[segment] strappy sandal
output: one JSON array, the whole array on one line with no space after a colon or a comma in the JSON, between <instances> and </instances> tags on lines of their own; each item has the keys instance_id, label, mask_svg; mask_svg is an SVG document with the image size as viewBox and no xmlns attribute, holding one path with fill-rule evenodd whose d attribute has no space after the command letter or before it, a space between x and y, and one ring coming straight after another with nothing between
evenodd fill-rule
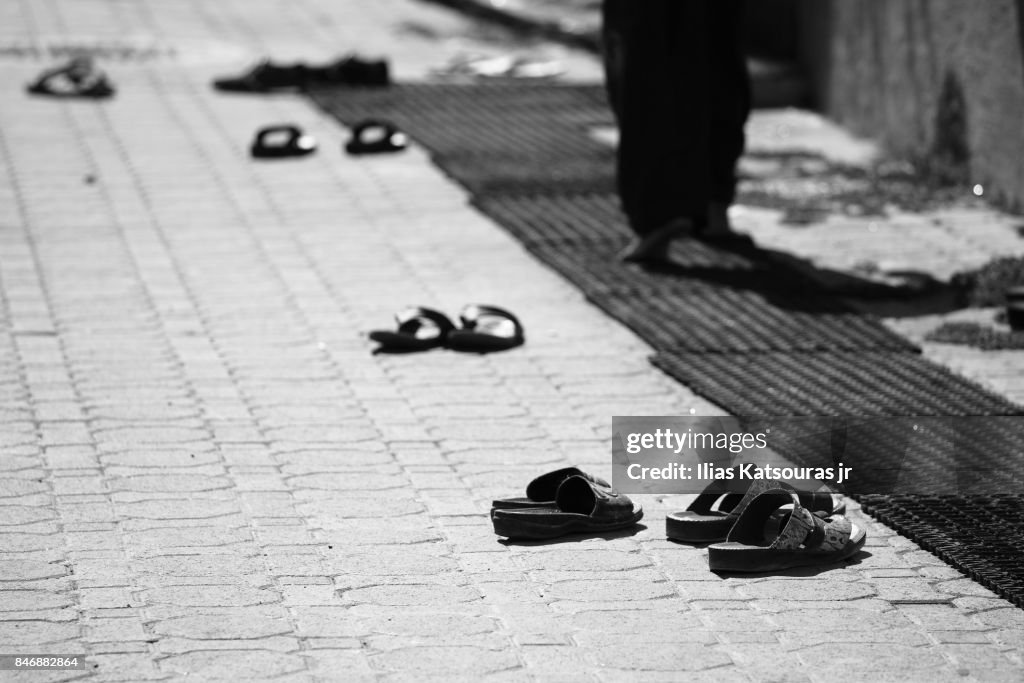
<instances>
[{"instance_id":1,"label":"strappy sandal","mask_svg":"<svg viewBox=\"0 0 1024 683\"><path fill-rule=\"evenodd\" d=\"M305 135L299 127L294 125L276 125L262 128L258 132L250 149L252 157L261 158L280 158L304 156L310 154L316 150L317 145L313 136Z\"/></svg>"},{"instance_id":2,"label":"strappy sandal","mask_svg":"<svg viewBox=\"0 0 1024 683\"><path fill-rule=\"evenodd\" d=\"M111 97L117 92L104 72L97 68L90 57L78 57L59 67L43 72L36 81L26 87L28 93L56 97L103 99Z\"/></svg>"},{"instance_id":3,"label":"strappy sandal","mask_svg":"<svg viewBox=\"0 0 1024 683\"><path fill-rule=\"evenodd\" d=\"M781 489L769 489L755 498L740 515L728 536L727 541L709 546L709 567L714 572L768 572L802 566L834 564L855 555L864 545L867 533L842 515L828 515L822 512L813 513L802 505L794 492Z\"/></svg>"},{"instance_id":4,"label":"strappy sandal","mask_svg":"<svg viewBox=\"0 0 1024 683\"><path fill-rule=\"evenodd\" d=\"M465 307L460 315L463 328L453 331L448 337L448 347L456 350L475 352L489 352L510 349L523 344L525 340L523 327L519 321L512 313L494 306L473 304Z\"/></svg>"},{"instance_id":5,"label":"strappy sandal","mask_svg":"<svg viewBox=\"0 0 1024 683\"><path fill-rule=\"evenodd\" d=\"M345 146L346 151L352 155L391 153L404 150L408 145L408 136L402 132L392 123L380 120L366 120L356 125L353 130L352 137Z\"/></svg>"},{"instance_id":6,"label":"strappy sandal","mask_svg":"<svg viewBox=\"0 0 1024 683\"><path fill-rule=\"evenodd\" d=\"M573 476L579 476L605 488L611 488L610 484L603 479L590 475L575 467L567 467L544 474L532 480L526 488L526 496L492 500L492 509L514 509L540 507L555 507L557 490L563 481Z\"/></svg>"},{"instance_id":7,"label":"strappy sandal","mask_svg":"<svg viewBox=\"0 0 1024 683\"><path fill-rule=\"evenodd\" d=\"M636 524L643 516L642 508L626 496L582 476L570 476L559 485L556 495L554 507L541 507L492 510L491 517L495 534L513 539L549 539L572 533L600 533L627 528Z\"/></svg>"},{"instance_id":8,"label":"strappy sandal","mask_svg":"<svg viewBox=\"0 0 1024 683\"><path fill-rule=\"evenodd\" d=\"M711 482L685 511L671 512L666 517L666 535L669 539L689 543L712 543L725 540L733 526L752 500L765 491L772 489L780 489L792 492L797 496L801 505L812 511L840 515L844 513L846 508L843 498L824 487L814 492L799 492L783 482L767 480L757 481L745 480L737 486L736 479L722 479Z\"/></svg>"},{"instance_id":9,"label":"strappy sandal","mask_svg":"<svg viewBox=\"0 0 1024 683\"><path fill-rule=\"evenodd\" d=\"M396 314L397 329L393 331L389 330L376 330L369 333L369 338L381 344L381 349L395 351L422 351L444 346L455 326L449 318L439 311L421 307L410 307Z\"/></svg>"}]
</instances>

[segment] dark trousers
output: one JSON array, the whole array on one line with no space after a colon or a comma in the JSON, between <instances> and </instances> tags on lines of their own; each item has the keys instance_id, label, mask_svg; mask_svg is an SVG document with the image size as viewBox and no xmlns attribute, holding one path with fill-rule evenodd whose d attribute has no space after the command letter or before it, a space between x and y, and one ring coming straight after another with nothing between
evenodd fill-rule
<instances>
[{"instance_id":1,"label":"dark trousers","mask_svg":"<svg viewBox=\"0 0 1024 683\"><path fill-rule=\"evenodd\" d=\"M729 204L734 200L736 163L744 148L744 127L750 108L750 87L742 45L742 0L604 0L604 49L607 89L621 133L617 157L618 187L623 209L634 231L643 235L679 218L689 218L699 225L705 224L709 203Z\"/></svg>"}]
</instances>

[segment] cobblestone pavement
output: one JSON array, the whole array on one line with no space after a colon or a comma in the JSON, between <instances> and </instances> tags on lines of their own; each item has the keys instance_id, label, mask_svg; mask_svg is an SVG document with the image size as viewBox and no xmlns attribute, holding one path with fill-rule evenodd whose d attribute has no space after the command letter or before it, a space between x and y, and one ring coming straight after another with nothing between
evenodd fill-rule
<instances>
[{"instance_id":1,"label":"cobblestone pavement","mask_svg":"<svg viewBox=\"0 0 1024 683\"><path fill-rule=\"evenodd\" d=\"M297 96L229 96L212 92L208 80L261 54L323 58L351 49L390 54L399 76L413 77L474 41L506 41L435 8L402 0L181 2L19 1L0 5L0 178L0 652L89 654L89 671L3 672L2 680L262 679L332 680L495 677L510 680L1021 680L1024 614L855 510L870 532L866 556L844 568L784 576L722 579L707 571L706 551L665 541L661 517L681 501L645 497L646 527L611 539L572 540L540 546L498 544L485 514L492 496L514 493L539 471L571 463L606 474L611 414L715 414L719 411L647 365L647 349L465 204L465 197L416 150L391 158L349 159L338 151L346 133ZM523 349L487 357L442 352L405 356L372 355L364 331L389 324L392 311L411 302L455 311L469 301L498 303L521 314L529 340ZM20 89L46 62L28 54L69 44L131 48L138 60L105 62L121 91L107 104L27 98ZM247 158L249 136L260 124L297 121L321 140L321 153L305 160L257 163ZM784 241L786 233L748 212L746 229ZM581 78L598 72L584 56L567 55Z\"/></svg>"}]
</instances>

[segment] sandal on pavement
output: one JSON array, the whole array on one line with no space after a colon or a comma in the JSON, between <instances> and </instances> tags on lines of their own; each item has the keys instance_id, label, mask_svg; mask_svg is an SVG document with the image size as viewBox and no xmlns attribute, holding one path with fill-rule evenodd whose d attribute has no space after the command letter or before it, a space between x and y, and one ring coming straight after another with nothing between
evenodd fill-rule
<instances>
[{"instance_id":1,"label":"sandal on pavement","mask_svg":"<svg viewBox=\"0 0 1024 683\"><path fill-rule=\"evenodd\" d=\"M444 346L450 334L456 328L451 320L441 312L423 307L410 307L394 315L398 324L396 331L384 330L370 331L369 338L381 344L381 349L396 351L422 351Z\"/></svg>"},{"instance_id":2,"label":"sandal on pavement","mask_svg":"<svg viewBox=\"0 0 1024 683\"><path fill-rule=\"evenodd\" d=\"M642 508L627 497L582 476L570 476L558 486L554 508L542 507L492 510L491 517L495 534L513 539L549 539L572 533L600 533L631 527L643 517Z\"/></svg>"},{"instance_id":3,"label":"sandal on pavement","mask_svg":"<svg viewBox=\"0 0 1024 683\"><path fill-rule=\"evenodd\" d=\"M799 492L783 482L767 480L756 481L748 480L733 483L736 479L721 479L710 483L685 511L669 513L666 517L666 535L669 539L690 543L712 543L725 540L733 526L752 500L765 491L771 489L781 489L793 492L803 506L814 512L822 512L839 515L845 513L845 503L842 497L823 487L816 492Z\"/></svg>"},{"instance_id":4,"label":"sandal on pavement","mask_svg":"<svg viewBox=\"0 0 1024 683\"><path fill-rule=\"evenodd\" d=\"M299 127L292 125L276 125L262 128L258 132L250 150L253 157L260 158L279 158L305 156L315 151L317 145L315 139L311 136L303 134Z\"/></svg>"},{"instance_id":5,"label":"sandal on pavement","mask_svg":"<svg viewBox=\"0 0 1024 683\"><path fill-rule=\"evenodd\" d=\"M89 57L78 57L56 68L45 71L32 83L25 88L29 93L57 97L70 97L100 99L108 98L115 94L115 89L104 72L96 67L94 61Z\"/></svg>"},{"instance_id":6,"label":"sandal on pavement","mask_svg":"<svg viewBox=\"0 0 1024 683\"><path fill-rule=\"evenodd\" d=\"M579 476L605 488L611 488L610 484L600 478L590 475L575 467L567 467L544 474L532 480L526 487L526 496L492 500L492 509L510 509L544 507L554 508L557 504L555 500L558 488L563 481L572 476Z\"/></svg>"},{"instance_id":7,"label":"sandal on pavement","mask_svg":"<svg viewBox=\"0 0 1024 683\"><path fill-rule=\"evenodd\" d=\"M855 555L864 545L867 533L842 515L827 515L823 512L813 513L801 505L798 497L794 492L781 489L769 489L755 498L740 515L728 536L727 541L709 546L709 567L714 572L768 572L802 566L834 564Z\"/></svg>"},{"instance_id":8,"label":"sandal on pavement","mask_svg":"<svg viewBox=\"0 0 1024 683\"><path fill-rule=\"evenodd\" d=\"M273 90L302 88L306 86L310 78L309 69L305 65L299 64L284 66L274 64L267 59L259 62L248 71L237 76L225 77L214 79L213 86L220 91L239 92L264 93Z\"/></svg>"},{"instance_id":9,"label":"sandal on pavement","mask_svg":"<svg viewBox=\"0 0 1024 683\"><path fill-rule=\"evenodd\" d=\"M473 304L465 307L460 316L463 327L452 332L447 340L449 348L462 351L483 352L499 351L513 348L524 343L524 333L522 325L512 313L494 306Z\"/></svg>"},{"instance_id":10,"label":"sandal on pavement","mask_svg":"<svg viewBox=\"0 0 1024 683\"><path fill-rule=\"evenodd\" d=\"M310 82L320 85L342 85L372 87L385 87L391 84L389 64L385 59L366 59L354 54L350 54L324 66L309 67Z\"/></svg>"},{"instance_id":11,"label":"sandal on pavement","mask_svg":"<svg viewBox=\"0 0 1024 683\"><path fill-rule=\"evenodd\" d=\"M352 136L345 148L348 153L352 155L372 154L398 152L406 149L409 137L390 122L377 120L366 120L356 125L353 129Z\"/></svg>"}]
</instances>

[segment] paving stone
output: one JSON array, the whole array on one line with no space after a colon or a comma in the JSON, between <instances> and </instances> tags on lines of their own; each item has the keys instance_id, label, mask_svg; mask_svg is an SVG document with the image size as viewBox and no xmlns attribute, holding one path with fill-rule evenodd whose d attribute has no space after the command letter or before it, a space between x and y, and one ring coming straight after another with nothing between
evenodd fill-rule
<instances>
[{"instance_id":1,"label":"paving stone","mask_svg":"<svg viewBox=\"0 0 1024 683\"><path fill-rule=\"evenodd\" d=\"M456 669L462 676L478 676L518 668L520 663L511 651L495 651L474 647L423 646L399 649L370 655L369 659L374 668L386 671L414 671L418 674L430 676Z\"/></svg>"},{"instance_id":2,"label":"paving stone","mask_svg":"<svg viewBox=\"0 0 1024 683\"><path fill-rule=\"evenodd\" d=\"M191 586L170 586L149 589L144 592L145 603L166 603L179 606L200 607L235 606L239 607L279 602L281 597L272 591L237 585L215 585L203 586L193 585Z\"/></svg>"},{"instance_id":3,"label":"paving stone","mask_svg":"<svg viewBox=\"0 0 1024 683\"><path fill-rule=\"evenodd\" d=\"M784 600L851 600L873 596L876 590L869 583L852 583L836 581L801 578L797 579L767 580L754 583L746 583L737 587L741 592L751 597Z\"/></svg>"},{"instance_id":4,"label":"paving stone","mask_svg":"<svg viewBox=\"0 0 1024 683\"><path fill-rule=\"evenodd\" d=\"M10 559L0 555L0 584L12 581L34 581L62 577L68 575L69 571L67 564L59 562L47 562L39 560L25 559Z\"/></svg>"},{"instance_id":5,"label":"paving stone","mask_svg":"<svg viewBox=\"0 0 1024 683\"><path fill-rule=\"evenodd\" d=\"M341 599L347 603L368 603L384 605L429 606L439 607L452 603L474 602L481 599L480 593L470 587L418 584L391 584L341 591Z\"/></svg>"},{"instance_id":6,"label":"paving stone","mask_svg":"<svg viewBox=\"0 0 1024 683\"><path fill-rule=\"evenodd\" d=\"M35 647L74 640L80 636L80 627L74 623L64 623L27 620L25 621L0 621L0 641L7 646L30 646Z\"/></svg>"},{"instance_id":7,"label":"paving stone","mask_svg":"<svg viewBox=\"0 0 1024 683\"><path fill-rule=\"evenodd\" d=\"M865 647L861 644L832 643L813 646L799 651L798 656L804 664L814 670L826 671L838 676L855 670L863 675L869 672L881 672L893 675L911 676L918 675L947 666L946 662L939 652L930 648L916 648L898 644L874 643L870 649L870 657L865 657Z\"/></svg>"},{"instance_id":8,"label":"paving stone","mask_svg":"<svg viewBox=\"0 0 1024 683\"><path fill-rule=\"evenodd\" d=\"M180 676L189 675L202 679L265 680L305 670L305 661L301 656L270 652L242 650L191 652L173 655L159 661L158 666L162 671Z\"/></svg>"}]
</instances>

